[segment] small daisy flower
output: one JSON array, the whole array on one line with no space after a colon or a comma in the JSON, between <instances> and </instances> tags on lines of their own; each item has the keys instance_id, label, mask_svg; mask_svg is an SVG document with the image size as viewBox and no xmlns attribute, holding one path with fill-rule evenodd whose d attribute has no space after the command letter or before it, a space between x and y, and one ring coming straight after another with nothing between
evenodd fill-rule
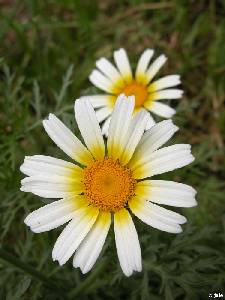
<instances>
[{"instance_id":1,"label":"small daisy flower","mask_svg":"<svg viewBox=\"0 0 225 300\"><path fill-rule=\"evenodd\" d=\"M52 258L63 265L73 256L73 266L80 268L83 273L90 271L100 254L111 224L111 218L113 218L116 246L120 265L125 275L129 276L135 271L141 271L142 267L140 246L137 233L131 216L131 212L148 225L161 230L172 233L178 233L182 231L180 224L187 222L185 217L160 206L157 204L185 207L196 206L195 191L192 187L179 183L168 181L146 179L152 176L183 167L194 160L188 144L178 144L158 149L167 142L178 129L170 120L162 121L144 133L148 119L147 113L143 110L133 116L135 102L134 97L126 97L122 94L116 102L109 128L109 135L105 146L104 140L94 110L89 101L82 99L75 101L75 117L80 131L86 146L54 115L50 114L47 120L43 121L44 128L50 137L76 164L52 157L40 155L26 157L20 169L27 177L21 181L22 185L21 190L25 192L31 192L41 197L60 199L42 207L29 214L25 220L25 224L29 226L32 231L38 233L48 231L69 222L58 238L52 252Z\"/></svg>"},{"instance_id":2,"label":"small daisy flower","mask_svg":"<svg viewBox=\"0 0 225 300\"><path fill-rule=\"evenodd\" d=\"M131 68L126 51L124 49L120 49L114 52L114 58L116 67L109 61L105 58L100 58L96 63L97 69L94 70L89 77L90 81L98 88L109 94L99 95L87 96L93 106L97 109L97 118L100 123L103 122L102 129L103 134L107 135L111 116L117 98L122 92L127 96L135 95L135 112L143 109L165 118L170 118L175 114L175 110L167 105L158 101L160 100L181 98L183 93L182 89L173 88L181 83L179 75L169 75L154 81L153 80L156 74L166 61L165 55L161 55L149 65L154 53L154 50L150 49L145 50L138 61L135 76L133 76ZM146 129L148 129L155 124L154 120L149 112Z\"/></svg>"}]
</instances>

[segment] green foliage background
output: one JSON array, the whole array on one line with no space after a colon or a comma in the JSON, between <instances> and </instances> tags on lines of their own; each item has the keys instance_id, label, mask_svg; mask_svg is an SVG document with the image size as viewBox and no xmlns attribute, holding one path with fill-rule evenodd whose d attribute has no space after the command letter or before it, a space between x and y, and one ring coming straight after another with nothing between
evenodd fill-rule
<instances>
[{"instance_id":1,"label":"green foliage background","mask_svg":"<svg viewBox=\"0 0 225 300\"><path fill-rule=\"evenodd\" d=\"M221 291L225 294L225 232L224 152L225 118L224 104L225 92L225 5L223 1L140 1L136 0L66 1L5 0L0 3L0 53L1 57L0 74L0 211L0 298L9 300L22 299L147 299L155 300L160 299L209 299L209 293ZM87 80L97 58L104 56L112 59L112 51L120 47L126 48L134 67L141 52L146 48L155 48L157 54L164 53L169 57L168 62L159 74L181 74L185 95L181 100L171 103L178 110L173 122L181 128L172 141L192 144L196 160L192 165L159 177L184 182L195 187L198 192L198 206L190 209L177 209L188 218L188 223L183 226L184 232L176 236L150 228L135 218L135 222L140 238L143 260L143 272L128 278L123 276L117 259L112 229L102 254L91 273L84 276L69 263L60 268L51 258L51 249L62 228L46 233L34 234L26 228L23 222L25 216L31 211L41 206L43 200L33 195L19 192L21 176L19 169L25 155L45 154L66 158L49 139L42 128L41 121L51 112L55 113L78 134L74 119L73 108L74 100L81 95L98 92Z\"/></svg>"}]
</instances>

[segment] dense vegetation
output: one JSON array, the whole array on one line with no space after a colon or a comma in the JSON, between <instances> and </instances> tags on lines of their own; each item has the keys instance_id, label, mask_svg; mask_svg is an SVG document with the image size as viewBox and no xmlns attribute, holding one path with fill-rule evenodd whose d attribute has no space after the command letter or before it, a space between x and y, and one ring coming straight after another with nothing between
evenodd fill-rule
<instances>
[{"instance_id":1,"label":"dense vegetation","mask_svg":"<svg viewBox=\"0 0 225 300\"><path fill-rule=\"evenodd\" d=\"M149 299L153 300L162 299L208 299L210 293L217 292L225 293L225 250L224 149L225 123L224 99L225 95L225 5L223 1L140 1L136 0L106 1L44 1L23 1L1 1L0 18L0 190L1 197L0 208L0 299L14 300L19 299ZM188 217L188 223L183 226L184 232L176 236L151 228L134 218L141 242L143 261L143 272L127 278L122 274L116 254L113 231L111 230L102 254L91 273L84 276L69 263L62 267L51 261L51 252L54 242L62 229L40 234L34 234L28 230L23 222L25 216L31 211L41 206L46 201L31 194L25 194L19 190L22 176L19 169L25 155L44 154L66 158L51 141L44 131L41 122L50 112L57 114L64 122L78 134L73 111L74 100L81 95L98 92L88 81L88 76L94 66L96 59L102 56L112 59L112 51L120 47L126 48L134 67L141 52L146 48L155 48L157 54L165 53L168 57L168 62L160 74L181 74L185 96L180 100L171 102L177 111L174 121L180 128L172 142L183 142L192 144L196 161L189 166L159 177L189 184L196 188L198 192L197 199L199 204L196 208L176 210Z\"/></svg>"}]
</instances>

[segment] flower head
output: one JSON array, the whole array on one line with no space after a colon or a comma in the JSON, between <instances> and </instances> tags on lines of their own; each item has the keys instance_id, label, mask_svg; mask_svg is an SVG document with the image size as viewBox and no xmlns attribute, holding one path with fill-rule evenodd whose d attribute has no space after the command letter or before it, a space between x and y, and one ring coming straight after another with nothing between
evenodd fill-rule
<instances>
[{"instance_id":1,"label":"flower head","mask_svg":"<svg viewBox=\"0 0 225 300\"><path fill-rule=\"evenodd\" d=\"M181 215L159 206L161 204L182 207L190 207L196 205L195 196L195 190L191 187L177 182L158 180L149 180L148 177L176 169L191 163L194 159L190 151L190 145L179 144L158 149L167 142L178 129L170 120L162 121L144 133L148 119L147 113L143 110L132 116L135 105L134 97L126 97L122 94L116 102L109 128L109 134L106 146L94 111L90 103L84 99L75 101L75 115L78 126L86 146L55 116L50 114L48 119L43 121L44 128L52 140L71 158L80 165L47 156L37 155L26 157L21 167L21 171L27 176L22 182L21 191L31 192L42 197L60 199L42 207L27 216L24 222L30 227L32 231L38 233L50 230L69 222L56 241L52 254L53 260L57 260L61 266L65 264L73 254L73 267L79 267L84 274L93 267L102 249L113 217L116 246L121 267L125 275L129 276L135 271L142 271L141 252L137 233L131 216L130 211L147 224L155 228L172 233L178 233L182 231L181 225L187 220Z\"/></svg>"},{"instance_id":2,"label":"flower head","mask_svg":"<svg viewBox=\"0 0 225 300\"><path fill-rule=\"evenodd\" d=\"M160 56L149 65L154 53L152 49L145 50L141 56L138 62L135 75L133 76L130 64L125 49L120 49L114 52L114 58L116 65L116 67L109 61L105 58L99 59L96 63L97 69L93 70L89 78L94 85L109 94L102 95L84 96L88 98L97 110L97 118L100 123L103 122L102 129L103 134L107 135L112 112L118 96L123 93L127 96L135 95L135 108L134 113L143 109L149 112L148 117L148 121L146 127L148 129L155 124L155 123L150 113L151 112L165 118L170 118L174 115L175 110L167 105L158 101L160 100L181 98L183 93L182 89L172 88L180 84L180 75L170 75L154 81L153 80L156 74L166 61L165 55Z\"/></svg>"}]
</instances>

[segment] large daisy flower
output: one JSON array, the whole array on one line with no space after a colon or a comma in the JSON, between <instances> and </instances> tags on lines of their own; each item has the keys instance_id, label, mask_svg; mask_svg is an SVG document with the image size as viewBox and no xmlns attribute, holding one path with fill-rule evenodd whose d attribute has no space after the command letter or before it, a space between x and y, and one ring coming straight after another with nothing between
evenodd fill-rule
<instances>
[{"instance_id":1,"label":"large daisy flower","mask_svg":"<svg viewBox=\"0 0 225 300\"><path fill-rule=\"evenodd\" d=\"M111 218L113 218L116 246L120 265L125 275L129 276L135 271L141 271L142 267L141 258L141 251L137 233L130 212L147 224L155 228L172 233L178 233L182 231L180 224L186 223L186 217L157 205L159 204L183 207L190 207L196 205L195 196L195 191L192 187L179 183L168 181L146 179L149 177L182 167L192 162L193 158L188 144L177 144L159 149L179 129L169 120L162 121L144 133L148 117L146 112L142 111L133 116L133 112L135 104L134 97L126 97L122 94L116 102L109 128L109 135L105 146L104 140L93 108L88 100L76 100L75 105L75 117L80 131L86 146L54 115L50 114L47 120L43 121L44 128L50 137L76 164L48 156L38 155L26 157L20 171L29 176L22 180L21 191L30 192L42 197L60 199L38 209L28 215L25 220L25 224L29 226L33 232L38 233L48 231L69 222L56 241L52 254L53 259L63 266L73 255L73 266L80 268L83 273L88 272L95 263L101 251L111 224Z\"/></svg>"},{"instance_id":2,"label":"large daisy flower","mask_svg":"<svg viewBox=\"0 0 225 300\"><path fill-rule=\"evenodd\" d=\"M109 94L99 95L87 96L93 106L97 109L97 118L100 123L103 122L102 129L103 134L107 135L112 112L117 98L122 92L127 96L135 95L135 112L143 109L165 118L170 118L174 115L175 110L167 105L158 101L160 100L181 98L183 93L182 89L172 88L180 84L180 75L171 75L163 77L155 81L152 81L156 74L166 61L165 55L160 55L153 63L149 65L154 53L154 50L150 49L145 50L138 61L135 76L133 76L131 68L126 51L124 49L120 49L114 52L114 58L116 67L109 61L105 58L100 58L96 63L97 69L93 70L89 78L94 85ZM149 112L146 129L148 129L155 124L154 120Z\"/></svg>"}]
</instances>

